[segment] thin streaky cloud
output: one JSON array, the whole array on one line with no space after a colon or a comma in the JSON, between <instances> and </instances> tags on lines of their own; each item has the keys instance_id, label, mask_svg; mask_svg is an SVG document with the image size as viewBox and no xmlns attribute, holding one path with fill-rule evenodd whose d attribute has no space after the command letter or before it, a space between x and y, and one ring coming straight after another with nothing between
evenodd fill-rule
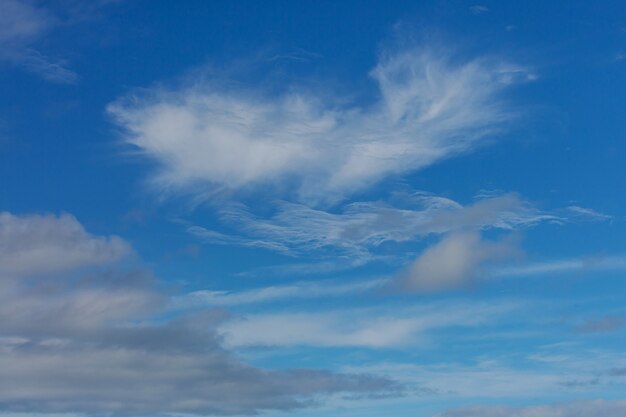
<instances>
[{"instance_id":1,"label":"thin streaky cloud","mask_svg":"<svg viewBox=\"0 0 626 417\"><path fill-rule=\"evenodd\" d=\"M172 300L172 308L190 308L202 306L223 306L249 304L264 303L283 300L349 296L374 290L383 286L388 282L388 278L379 278L345 283L334 280L295 283L288 285L280 285L256 288L242 291L202 290L192 292Z\"/></svg>"},{"instance_id":2,"label":"thin streaky cloud","mask_svg":"<svg viewBox=\"0 0 626 417\"><path fill-rule=\"evenodd\" d=\"M431 235L438 235L456 231L490 229L512 230L529 227L545 222L561 222L565 220L560 217L537 209L513 193L478 200L472 204L464 206L450 199L423 193L395 198L394 206L384 202L356 202L344 205L338 213L312 208L302 204L279 202L277 212L269 218L259 218L241 204L234 204L220 208L218 214L224 225L230 226L240 234L231 236L196 225L187 227L187 231L208 243L261 247L294 256L311 255L324 257L347 258L354 265L361 265L376 258L376 249L386 243L399 243L416 241Z\"/></svg>"},{"instance_id":3,"label":"thin streaky cloud","mask_svg":"<svg viewBox=\"0 0 626 417\"><path fill-rule=\"evenodd\" d=\"M261 287L242 291L198 290L172 300L172 308L195 308L203 306L223 306L264 303L288 299L296 299L319 298L349 296L374 290L381 287L387 283L389 279L382 278L346 283L334 280L295 283L288 285Z\"/></svg>"},{"instance_id":4,"label":"thin streaky cloud","mask_svg":"<svg viewBox=\"0 0 626 417\"><path fill-rule=\"evenodd\" d=\"M61 59L46 56L35 47L38 42L63 22L48 9L33 2L17 0L2 0L0 4L0 60L23 69L51 82L63 84L75 84L78 79L78 75L67 67L67 63Z\"/></svg>"},{"instance_id":5,"label":"thin streaky cloud","mask_svg":"<svg viewBox=\"0 0 626 417\"><path fill-rule=\"evenodd\" d=\"M614 217L597 211L593 209L573 205L566 207L566 210L575 215L584 218L595 220L601 220L599 221L610 220Z\"/></svg>"},{"instance_id":6,"label":"thin streaky cloud","mask_svg":"<svg viewBox=\"0 0 626 417\"><path fill-rule=\"evenodd\" d=\"M38 75L44 79L53 82L61 84L75 84L79 78L77 73L67 68L67 62L60 59L54 59L46 56L34 49L25 49L18 58L20 65L28 71Z\"/></svg>"},{"instance_id":7,"label":"thin streaky cloud","mask_svg":"<svg viewBox=\"0 0 626 417\"><path fill-rule=\"evenodd\" d=\"M488 12L489 12L489 8L487 6L481 5L474 5L469 7L469 9L471 13L478 16L478 15L482 15Z\"/></svg>"},{"instance_id":8,"label":"thin streaky cloud","mask_svg":"<svg viewBox=\"0 0 626 417\"><path fill-rule=\"evenodd\" d=\"M392 276L348 282L334 279L298 282L291 284L260 287L237 291L224 289L199 290L172 298L170 309L185 309L216 306L238 306L250 304L261 304L284 300L351 297L360 294L374 293L390 295L406 286L408 290L416 292L433 292L466 288L492 280L540 275L545 274L570 272L577 269L626 269L626 257L611 257L598 262L584 264L581 260L557 261L507 266L489 265L495 261L507 262L507 258L515 257L520 251L514 240L497 242L484 241L476 236L459 236L451 235L446 243L450 245L450 238L456 244L461 243L464 251L471 251L464 263L457 257L443 257L444 260L454 259L461 266L436 265L423 266L425 255L429 249L420 256L421 261L412 263L406 272ZM621 328L622 317L608 317L602 319L581 324L575 330L593 332ZM308 265L295 264L293 269L274 271L275 267L267 268L265 275L320 273L320 270ZM335 264L326 265L329 271L336 271L339 267Z\"/></svg>"},{"instance_id":9,"label":"thin streaky cloud","mask_svg":"<svg viewBox=\"0 0 626 417\"><path fill-rule=\"evenodd\" d=\"M492 276L497 277L516 277L525 276L546 275L570 272L601 271L622 270L626 269L626 255L609 256L598 255L577 258L554 260L521 265L502 267L494 270Z\"/></svg>"},{"instance_id":10,"label":"thin streaky cloud","mask_svg":"<svg viewBox=\"0 0 626 417\"><path fill-rule=\"evenodd\" d=\"M219 325L219 330L227 346L236 347L295 347L299 346L320 347L358 347L375 349L388 348L400 348L419 345L427 341L429 331L454 327L475 327L494 322L519 308L519 303L511 301L507 303L460 303L456 305L449 303L435 303L421 306L397 308L390 311L384 308L337 309L323 312L299 311L291 311L249 314L242 316L235 316Z\"/></svg>"}]
</instances>

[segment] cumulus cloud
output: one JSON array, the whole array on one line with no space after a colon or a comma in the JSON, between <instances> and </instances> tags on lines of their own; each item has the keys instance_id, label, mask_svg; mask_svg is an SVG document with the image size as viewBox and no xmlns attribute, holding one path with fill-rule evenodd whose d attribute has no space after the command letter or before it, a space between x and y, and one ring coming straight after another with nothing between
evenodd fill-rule
<instances>
[{"instance_id":1,"label":"cumulus cloud","mask_svg":"<svg viewBox=\"0 0 626 417\"><path fill-rule=\"evenodd\" d=\"M97 237L89 234L73 216L65 214L59 216L51 215L34 215L18 216L5 212L0 212L0 274L6 275L26 275L52 273L113 262L129 255L132 251L130 246L120 238L115 236L105 237Z\"/></svg>"},{"instance_id":2,"label":"cumulus cloud","mask_svg":"<svg viewBox=\"0 0 626 417\"><path fill-rule=\"evenodd\" d=\"M48 57L33 47L39 40L62 22L50 11L31 2L20 0L1 0L0 5L0 60L18 66L38 75L47 80L58 83L69 84L76 82L77 78L76 73L68 69L65 61L61 59Z\"/></svg>"},{"instance_id":3,"label":"cumulus cloud","mask_svg":"<svg viewBox=\"0 0 626 417\"><path fill-rule=\"evenodd\" d=\"M431 292L454 289L464 288L477 283L485 272L484 267L490 263L504 260L519 254L519 250L516 245L514 240L506 239L491 241L483 239L478 232L460 232L445 236L442 240L425 250L399 279L396 284L402 288L410 291Z\"/></svg>"},{"instance_id":4,"label":"cumulus cloud","mask_svg":"<svg viewBox=\"0 0 626 417\"><path fill-rule=\"evenodd\" d=\"M596 400L594 401L583 401L559 404L519 407L495 406L473 406L450 411L432 417L586 417L590 416L599 417L620 417L626 414L626 400Z\"/></svg>"},{"instance_id":5,"label":"cumulus cloud","mask_svg":"<svg viewBox=\"0 0 626 417\"><path fill-rule=\"evenodd\" d=\"M121 265L111 265L106 269L88 267L114 262L130 252L130 246L119 238L92 236L72 216L17 216L4 212L0 218L0 382L0 406L4 411L36 413L64 412L85 414L110 413L141 415L167 413L214 414L252 414L265 410L286 410L310 405L326 394L346 393L352 395L397 394L399 387L388 379L356 374L338 374L325 371L300 369L275 371L260 369L244 363L223 347L217 328L226 315L224 311L205 310L173 315L169 309L168 294L163 291L151 274Z\"/></svg>"},{"instance_id":6,"label":"cumulus cloud","mask_svg":"<svg viewBox=\"0 0 626 417\"><path fill-rule=\"evenodd\" d=\"M345 100L289 88L287 93L277 96L258 91L238 90L231 85L227 91L216 83L194 80L190 86L177 89L155 87L142 94L128 96L109 105L108 110L116 124L123 129L125 142L133 146L144 157L157 163L152 183L161 191L189 192L197 196L223 191L238 191L258 184L288 186L300 201L311 203L334 201L392 175L403 174L424 168L444 159L471 151L483 145L513 119L514 113L502 100L501 94L510 83L529 78L527 70L488 59L461 60L440 50L410 50L384 54L370 74L378 85L380 97L369 105L345 105Z\"/></svg>"}]
</instances>

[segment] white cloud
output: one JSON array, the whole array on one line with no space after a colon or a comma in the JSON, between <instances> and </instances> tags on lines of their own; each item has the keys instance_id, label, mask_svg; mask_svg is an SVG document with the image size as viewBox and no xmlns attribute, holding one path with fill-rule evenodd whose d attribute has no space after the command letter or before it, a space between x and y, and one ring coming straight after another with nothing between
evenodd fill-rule
<instances>
[{"instance_id":1,"label":"white cloud","mask_svg":"<svg viewBox=\"0 0 626 417\"><path fill-rule=\"evenodd\" d=\"M291 89L282 96L270 96L258 91L235 91L231 84L228 91L215 84L194 80L191 86L172 90L156 87L141 97L132 95L111 104L108 109L117 124L125 130L124 140L135 147L141 155L157 163L157 171L152 180L159 190L183 192L206 196L212 192L241 190L253 185L266 184L294 186L298 200L311 203L334 201L392 175L403 174L421 169L447 158L471 151L487 143L489 137L502 130L515 114L501 100L501 93L511 82L529 78L525 70L488 59L461 61L440 50L412 50L384 55L371 73L380 90L380 99L368 106L345 106L340 98L333 99Z\"/></svg>"},{"instance_id":2,"label":"white cloud","mask_svg":"<svg viewBox=\"0 0 626 417\"><path fill-rule=\"evenodd\" d=\"M622 255L614 256L596 255L576 258L553 260L520 265L513 265L494 269L492 275L498 277L520 277L527 276L556 274L570 272L578 272L612 270L622 270L626 269L626 256Z\"/></svg>"},{"instance_id":3,"label":"white cloud","mask_svg":"<svg viewBox=\"0 0 626 417\"><path fill-rule=\"evenodd\" d=\"M483 305L479 304L450 305L442 303L412 308L396 308L391 311L383 309L344 309L321 313L288 311L290 312L250 314L242 318L236 318L223 322L219 328L229 346L237 347L254 346L296 346L396 348L423 343L427 339L429 330L460 326L471 327L489 322L517 307L515 303Z\"/></svg>"},{"instance_id":4,"label":"white cloud","mask_svg":"<svg viewBox=\"0 0 626 417\"><path fill-rule=\"evenodd\" d=\"M611 220L612 216L602 213L592 209L578 206L570 206L565 209L574 215L579 217L594 220L598 220L602 221L607 220Z\"/></svg>"},{"instance_id":5,"label":"white cloud","mask_svg":"<svg viewBox=\"0 0 626 417\"><path fill-rule=\"evenodd\" d=\"M587 417L591 416L598 417L621 417L626 415L626 400L596 400L592 401L580 401L557 404L513 407L507 406L472 406L446 412L432 417Z\"/></svg>"},{"instance_id":6,"label":"white cloud","mask_svg":"<svg viewBox=\"0 0 626 417\"><path fill-rule=\"evenodd\" d=\"M197 226L189 226L188 231L209 243L238 245L264 248L291 255L305 254L322 256L329 251L333 257L345 257L355 264L365 263L375 257L373 253L377 247L387 242L407 242L419 240L431 234L442 234L458 230L495 228L507 230L531 226L544 221L561 222L560 217L536 209L513 193L480 199L471 205L464 206L450 199L422 193L409 196L395 196L394 201L398 208L382 202L357 202L346 205L341 212L337 213L311 208L304 205L284 202L279 204L277 213L266 219L257 218L241 205L232 205L221 208L218 214L225 225L235 227L245 236L229 236Z\"/></svg>"},{"instance_id":7,"label":"white cloud","mask_svg":"<svg viewBox=\"0 0 626 417\"><path fill-rule=\"evenodd\" d=\"M195 291L173 300L172 308L192 308L200 306L223 306L261 303L286 299L300 299L329 297L350 296L379 288L389 281L386 279L376 279L372 280L345 283L334 281L300 282L288 285L261 287L236 292L213 290L203 290Z\"/></svg>"},{"instance_id":8,"label":"white cloud","mask_svg":"<svg viewBox=\"0 0 626 417\"><path fill-rule=\"evenodd\" d=\"M495 241L483 240L478 232L460 232L445 236L442 240L421 253L406 273L399 277L397 284L408 291L431 292L463 288L477 283L486 272L483 267L491 263L508 259L521 253L514 240L506 239Z\"/></svg>"},{"instance_id":9,"label":"white cloud","mask_svg":"<svg viewBox=\"0 0 626 417\"><path fill-rule=\"evenodd\" d=\"M115 236L105 237L97 237L90 235L72 215L64 214L59 216L49 215L36 215L16 216L3 211L0 215L0 274L7 275L19 275L46 274L66 271L82 267L114 262L132 253L130 246L120 238Z\"/></svg>"},{"instance_id":10,"label":"white cloud","mask_svg":"<svg viewBox=\"0 0 626 417\"><path fill-rule=\"evenodd\" d=\"M619 270L626 269L626 257L611 257L582 260L569 260L501 267L489 265L492 261L503 260L518 253L515 241L485 242L477 236L449 236L447 243L434 250L437 245L427 249L405 274L394 278L378 278L347 282L336 280L307 281L290 284L253 288L239 291L223 290L198 290L172 299L171 309L186 309L207 306L230 306L266 303L271 301L352 296L356 294L368 293L406 286L413 291L433 291L446 289L461 288L476 283L476 279L499 279L591 270ZM577 330L586 331L601 331L619 328L623 321L621 317L608 317L581 325ZM455 258L450 254L446 257L438 257L443 252L447 252L442 246L452 247L465 256ZM290 269L284 273L295 274L302 265L296 264L294 270ZM483 276L477 276L478 271L483 272ZM432 263L428 263L426 258L431 258Z\"/></svg>"}]
</instances>

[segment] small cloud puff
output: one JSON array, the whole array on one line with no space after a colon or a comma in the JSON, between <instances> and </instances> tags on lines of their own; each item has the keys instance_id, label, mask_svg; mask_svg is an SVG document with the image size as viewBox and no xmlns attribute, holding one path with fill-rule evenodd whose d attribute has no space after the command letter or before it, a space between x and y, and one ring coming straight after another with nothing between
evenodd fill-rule
<instances>
[{"instance_id":1,"label":"small cloud puff","mask_svg":"<svg viewBox=\"0 0 626 417\"><path fill-rule=\"evenodd\" d=\"M476 284L480 279L486 265L511 258L520 254L520 250L513 239L505 239L497 241L489 241L482 238L478 232L460 232L446 236L438 243L428 248L419 256L405 273L399 277L397 284L403 289L414 292L433 292L456 289L461 289Z\"/></svg>"}]
</instances>

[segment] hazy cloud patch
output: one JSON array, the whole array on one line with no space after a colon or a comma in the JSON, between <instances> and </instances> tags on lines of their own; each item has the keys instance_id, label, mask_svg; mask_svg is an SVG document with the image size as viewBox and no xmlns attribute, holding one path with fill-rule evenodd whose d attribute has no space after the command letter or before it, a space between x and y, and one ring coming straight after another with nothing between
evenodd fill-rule
<instances>
[{"instance_id":1,"label":"hazy cloud patch","mask_svg":"<svg viewBox=\"0 0 626 417\"><path fill-rule=\"evenodd\" d=\"M76 73L67 68L65 60L48 57L36 49L34 45L53 29L61 24L61 20L45 7L40 6L33 2L18 0L2 0L0 4L0 60L10 64L18 66L28 71L36 74L49 81L65 84L74 84L78 78Z\"/></svg>"},{"instance_id":2,"label":"hazy cloud patch","mask_svg":"<svg viewBox=\"0 0 626 417\"><path fill-rule=\"evenodd\" d=\"M487 272L484 268L488 265L500 261L507 260L519 255L520 251L514 239L503 239L495 241L483 239L479 232L460 232L446 236L420 254L407 271L400 275L396 284L400 288L408 291L421 292L433 292L457 289L467 288L478 283Z\"/></svg>"},{"instance_id":3,"label":"hazy cloud patch","mask_svg":"<svg viewBox=\"0 0 626 417\"><path fill-rule=\"evenodd\" d=\"M446 412L432 417L587 417L591 416L598 417L620 417L626 414L626 400L597 400L593 401L584 401L558 404L521 407L495 406L474 406Z\"/></svg>"}]
</instances>

